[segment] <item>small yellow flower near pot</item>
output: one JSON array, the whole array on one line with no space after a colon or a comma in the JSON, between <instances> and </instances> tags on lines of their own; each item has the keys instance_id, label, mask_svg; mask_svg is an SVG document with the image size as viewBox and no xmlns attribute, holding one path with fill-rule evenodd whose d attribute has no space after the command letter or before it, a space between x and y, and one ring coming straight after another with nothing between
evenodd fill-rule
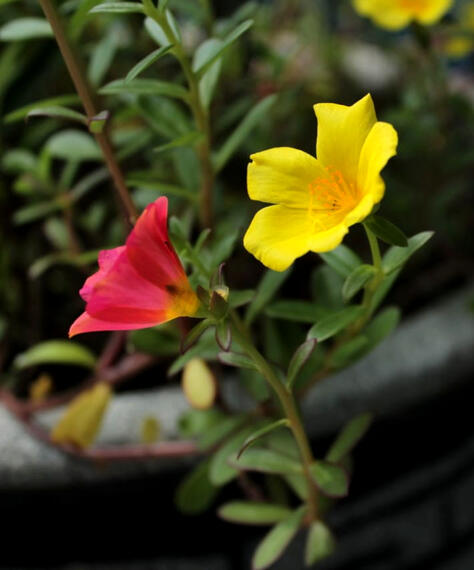
<instances>
[{"instance_id":1,"label":"small yellow flower near pot","mask_svg":"<svg viewBox=\"0 0 474 570\"><path fill-rule=\"evenodd\" d=\"M214 403L217 393L217 384L214 376L204 360L198 358L194 358L188 362L184 368L182 378L182 389L189 403L193 408L202 410L209 409Z\"/></svg>"},{"instance_id":2,"label":"small yellow flower near pot","mask_svg":"<svg viewBox=\"0 0 474 570\"><path fill-rule=\"evenodd\" d=\"M275 271L284 271L299 257L309 252L327 252L337 247L342 241L349 227L365 219L384 195L385 186L380 174L389 159L396 154L398 136L392 125L377 121L373 102L370 93L351 106L328 103L316 104L314 108L318 122L318 133L316 145L316 158L302 151L288 147L274 148L251 155L247 176L248 192L251 199L275 204L257 212L244 237L244 247L265 265Z\"/></svg>"},{"instance_id":3,"label":"small yellow flower near pot","mask_svg":"<svg viewBox=\"0 0 474 570\"><path fill-rule=\"evenodd\" d=\"M453 5L453 0L353 0L353 4L356 11L362 15L371 18L374 23L379 26L391 30L399 30L407 26L413 21L426 26L433 25L443 17Z\"/></svg>"},{"instance_id":4,"label":"small yellow flower near pot","mask_svg":"<svg viewBox=\"0 0 474 570\"><path fill-rule=\"evenodd\" d=\"M159 422L155 417L151 416L147 416L142 420L141 431L141 442L145 444L151 444L155 443L160 440L161 432L161 426Z\"/></svg>"},{"instance_id":5,"label":"small yellow flower near pot","mask_svg":"<svg viewBox=\"0 0 474 570\"><path fill-rule=\"evenodd\" d=\"M82 448L89 447L94 441L98 433L111 396L111 386L105 383L99 383L91 389L84 392L78 396L70 403L62 417L53 429L51 434L51 438L54 442L64 444L72 444Z\"/></svg>"}]
</instances>

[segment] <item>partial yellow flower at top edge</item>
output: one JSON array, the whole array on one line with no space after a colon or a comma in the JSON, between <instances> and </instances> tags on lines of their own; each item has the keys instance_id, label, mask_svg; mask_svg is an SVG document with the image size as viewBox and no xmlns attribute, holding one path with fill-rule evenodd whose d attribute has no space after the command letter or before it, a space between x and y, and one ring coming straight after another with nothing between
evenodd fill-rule
<instances>
[{"instance_id":1,"label":"partial yellow flower at top edge","mask_svg":"<svg viewBox=\"0 0 474 570\"><path fill-rule=\"evenodd\" d=\"M434 24L444 16L452 6L455 0L353 0L353 6L358 13L364 16L371 18L373 22L381 27L391 30L399 30L407 26L413 21L429 26Z\"/></svg>"},{"instance_id":2,"label":"partial yellow flower at top edge","mask_svg":"<svg viewBox=\"0 0 474 570\"><path fill-rule=\"evenodd\" d=\"M365 219L384 195L385 186L380 174L389 159L395 155L398 139L396 131L390 124L377 121L373 102L370 93L351 106L328 103L315 104L314 108L318 122L318 133L316 145L317 159L302 151L288 147L274 148L251 155L247 178L248 192L251 199L274 204L257 212L244 237L244 247L266 266L276 271L283 271L291 265L295 259L309 252L324 252L332 250L341 243L349 227Z\"/></svg>"}]
</instances>

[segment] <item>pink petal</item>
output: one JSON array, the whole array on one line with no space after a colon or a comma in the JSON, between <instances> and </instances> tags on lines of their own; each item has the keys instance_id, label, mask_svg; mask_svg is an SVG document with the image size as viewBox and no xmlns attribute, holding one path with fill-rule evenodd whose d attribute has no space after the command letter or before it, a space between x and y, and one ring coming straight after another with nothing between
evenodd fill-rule
<instances>
[{"instance_id":1,"label":"pink petal","mask_svg":"<svg viewBox=\"0 0 474 570\"><path fill-rule=\"evenodd\" d=\"M137 323L108 321L95 318L84 312L74 321L69 330L69 338L82 333L100 331L123 330L131 330L151 327L164 321L154 322L144 322Z\"/></svg>"},{"instance_id":2,"label":"pink petal","mask_svg":"<svg viewBox=\"0 0 474 570\"><path fill-rule=\"evenodd\" d=\"M84 301L88 301L97 283L104 279L115 262L125 250L125 246L121 246L113 249L100 251L98 257L99 270L87 279L79 292Z\"/></svg>"}]
</instances>

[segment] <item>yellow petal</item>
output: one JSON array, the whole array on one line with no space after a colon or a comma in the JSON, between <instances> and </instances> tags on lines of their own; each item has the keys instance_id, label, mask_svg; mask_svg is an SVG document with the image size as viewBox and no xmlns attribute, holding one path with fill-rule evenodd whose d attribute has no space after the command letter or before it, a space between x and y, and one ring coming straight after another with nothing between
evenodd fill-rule
<instances>
[{"instance_id":1,"label":"yellow petal","mask_svg":"<svg viewBox=\"0 0 474 570\"><path fill-rule=\"evenodd\" d=\"M280 204L295 208L306 208L309 203L309 196L308 187L315 179L325 175L324 170L314 157L302 151L288 147L270 149L251 155L252 162L248 166L247 180L249 197L254 200L271 203Z\"/></svg>"},{"instance_id":2,"label":"yellow petal","mask_svg":"<svg viewBox=\"0 0 474 570\"><path fill-rule=\"evenodd\" d=\"M346 226L350 226L362 221L370 214L372 210L375 203L374 200L373 195L369 193L370 194L365 195L355 207L355 208L346 215L344 219L344 223Z\"/></svg>"},{"instance_id":3,"label":"yellow petal","mask_svg":"<svg viewBox=\"0 0 474 570\"><path fill-rule=\"evenodd\" d=\"M431 0L426 4L426 8L420 11L415 18L421 23L425 25L431 25L438 21L453 5L453 0Z\"/></svg>"},{"instance_id":4,"label":"yellow petal","mask_svg":"<svg viewBox=\"0 0 474 570\"><path fill-rule=\"evenodd\" d=\"M399 3L394 0L353 0L353 4L356 11L362 15L370 17L377 25L390 30L398 30L403 28L409 24L412 18L411 12L405 8L405 10Z\"/></svg>"},{"instance_id":5,"label":"yellow petal","mask_svg":"<svg viewBox=\"0 0 474 570\"><path fill-rule=\"evenodd\" d=\"M244 247L266 266L275 271L283 271L289 267L297 257L301 256L308 252L312 226L308 211L276 205L264 208L255 215L244 237Z\"/></svg>"},{"instance_id":6,"label":"yellow petal","mask_svg":"<svg viewBox=\"0 0 474 570\"><path fill-rule=\"evenodd\" d=\"M316 104L314 108L318 122L317 149L317 158L325 166L337 170L342 173L347 182L356 180L357 171L360 153L365 140L372 127L376 122L376 116L373 102L370 93L351 106L328 103Z\"/></svg>"},{"instance_id":7,"label":"yellow petal","mask_svg":"<svg viewBox=\"0 0 474 570\"><path fill-rule=\"evenodd\" d=\"M358 187L363 196L370 194L374 205L382 199L385 187L384 182L380 175L380 173L390 158L396 154L398 139L398 135L392 125L384 122L377 122L373 127L366 139L361 152L358 171L357 182Z\"/></svg>"},{"instance_id":8,"label":"yellow petal","mask_svg":"<svg viewBox=\"0 0 474 570\"><path fill-rule=\"evenodd\" d=\"M348 231L347 225L344 223L340 223L325 231L318 232L312 235L309 244L311 251L321 253L333 250L339 245L340 245L345 235Z\"/></svg>"}]
</instances>

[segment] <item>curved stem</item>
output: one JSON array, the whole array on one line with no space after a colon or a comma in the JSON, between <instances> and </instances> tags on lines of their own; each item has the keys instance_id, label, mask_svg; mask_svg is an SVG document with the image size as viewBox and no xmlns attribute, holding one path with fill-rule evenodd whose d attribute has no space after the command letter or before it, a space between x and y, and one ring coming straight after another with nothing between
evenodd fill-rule
<instances>
[{"instance_id":1,"label":"curved stem","mask_svg":"<svg viewBox=\"0 0 474 570\"><path fill-rule=\"evenodd\" d=\"M159 24L173 48L174 55L180 64L189 87L189 103L197 128L203 135L203 140L196 146L201 167L200 209L199 207L201 226L212 228L213 222L213 190L215 173L211 158L211 134L209 113L202 103L199 91L199 81L193 70L188 58L165 16L156 8L151 0L143 0L145 14Z\"/></svg>"},{"instance_id":2,"label":"curved stem","mask_svg":"<svg viewBox=\"0 0 474 570\"><path fill-rule=\"evenodd\" d=\"M318 513L318 493L317 488L311 476L310 469L310 465L314 460L311 448L301 420L299 411L293 394L287 386L280 382L273 369L263 356L248 339L248 335L242 331L242 324L238 316L234 311L229 313L234 325L234 336L274 391L280 402L298 447L303 465L303 471L307 482L308 494L308 516L311 521L317 519Z\"/></svg>"},{"instance_id":3,"label":"curved stem","mask_svg":"<svg viewBox=\"0 0 474 570\"><path fill-rule=\"evenodd\" d=\"M65 63L78 94L81 100L88 119L92 120L98 113L93 96L75 49L66 34L64 26L53 0L40 0L42 9L51 26ZM107 130L105 127L102 132L93 134L101 150L108 169L113 180L116 191L126 215L126 222L128 229L132 227L137 218L137 212L127 188L123 174L117 160L108 136Z\"/></svg>"}]
</instances>

